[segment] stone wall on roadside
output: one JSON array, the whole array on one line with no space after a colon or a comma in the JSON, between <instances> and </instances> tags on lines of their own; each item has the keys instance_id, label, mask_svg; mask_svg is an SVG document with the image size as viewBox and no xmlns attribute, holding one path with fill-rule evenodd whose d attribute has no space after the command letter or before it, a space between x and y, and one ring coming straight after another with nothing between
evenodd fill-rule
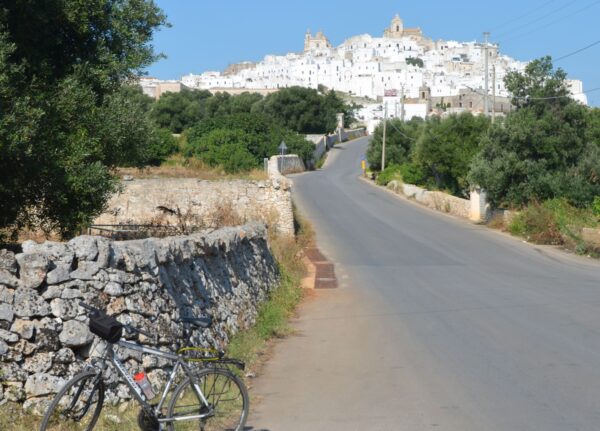
<instances>
[{"instance_id":1,"label":"stone wall on roadside","mask_svg":"<svg viewBox=\"0 0 600 431\"><path fill-rule=\"evenodd\" d=\"M367 135L367 132L365 128L359 128L355 129L345 129L340 132L342 133L337 132L332 134L323 134L325 135L315 134L305 135L306 139L313 143L315 146L313 153L313 164L322 158L324 154L332 148L335 144L340 142L340 137L343 142L359 138Z\"/></svg>"},{"instance_id":2,"label":"stone wall on roadside","mask_svg":"<svg viewBox=\"0 0 600 431\"><path fill-rule=\"evenodd\" d=\"M438 191L429 191L416 185L406 184L394 180L387 184L387 188L414 200L426 206L436 210L468 219L472 218L471 204L470 200L460 198Z\"/></svg>"},{"instance_id":3,"label":"stone wall on roadside","mask_svg":"<svg viewBox=\"0 0 600 431\"><path fill-rule=\"evenodd\" d=\"M207 228L215 228L225 225L259 221L267 224L280 234L294 235L294 223L292 210L291 183L275 178L258 181L236 180L214 181L180 178L158 178L124 181L122 191L112 197L105 212L94 221L94 225L141 224L192 226Z\"/></svg>"},{"instance_id":4,"label":"stone wall on roadside","mask_svg":"<svg viewBox=\"0 0 600 431\"><path fill-rule=\"evenodd\" d=\"M303 172L306 170L303 162L301 158L297 155L293 154L287 155L277 155L270 158L268 166L269 176L272 177L277 174L284 175Z\"/></svg>"},{"instance_id":5,"label":"stone wall on roadside","mask_svg":"<svg viewBox=\"0 0 600 431\"><path fill-rule=\"evenodd\" d=\"M266 228L262 223L239 226L184 236L117 242L101 237L79 236L66 243L50 242L39 244L29 241L24 243L20 255L0 249L0 400L24 402L26 408L44 409L54 393L92 358L102 352L104 342L89 332L85 310L77 304L81 301L105 310L122 321L158 335L157 340L141 337L144 344L173 348L174 341L180 339L182 327L172 320L181 316L211 315L214 322L211 328L194 331L192 338L196 346L226 347L231 334L254 323L259 306L279 281L277 266L268 246ZM145 369L155 386L165 379L164 361L121 349L120 353L131 373ZM114 372L109 375L108 401L115 403L129 398L125 385L120 383Z\"/></svg>"}]
</instances>

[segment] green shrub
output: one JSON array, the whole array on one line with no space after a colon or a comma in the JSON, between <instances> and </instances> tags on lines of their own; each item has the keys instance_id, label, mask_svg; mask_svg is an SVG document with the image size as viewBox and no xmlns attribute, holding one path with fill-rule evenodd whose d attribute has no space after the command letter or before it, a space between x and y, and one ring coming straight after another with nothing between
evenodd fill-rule
<instances>
[{"instance_id":1,"label":"green shrub","mask_svg":"<svg viewBox=\"0 0 600 431\"><path fill-rule=\"evenodd\" d=\"M179 145L178 141L168 129L156 129L152 135L148 143L146 158L146 163L150 165L159 165L171 155L175 153L179 150Z\"/></svg>"},{"instance_id":2,"label":"green shrub","mask_svg":"<svg viewBox=\"0 0 600 431\"><path fill-rule=\"evenodd\" d=\"M596 196L593 201L592 208L593 214L600 217L600 196Z\"/></svg>"},{"instance_id":3,"label":"green shrub","mask_svg":"<svg viewBox=\"0 0 600 431\"><path fill-rule=\"evenodd\" d=\"M390 165L383 171L377 176L376 181L378 185L386 186L390 181L395 180L402 180L402 177L400 173L400 166L396 165Z\"/></svg>"},{"instance_id":4,"label":"green shrub","mask_svg":"<svg viewBox=\"0 0 600 431\"><path fill-rule=\"evenodd\" d=\"M402 164L399 168L400 174L404 183L413 184L421 184L425 177L425 174L421 168L417 165L413 163L408 162Z\"/></svg>"},{"instance_id":5,"label":"green shrub","mask_svg":"<svg viewBox=\"0 0 600 431\"><path fill-rule=\"evenodd\" d=\"M581 231L583 227L593 227L597 225L597 220L592 209L581 209L573 206L565 199L553 199L541 203L531 203L520 212L513 220L509 226L509 230L512 234L525 237L532 242L543 244L564 245L576 250L582 248Z\"/></svg>"}]
</instances>

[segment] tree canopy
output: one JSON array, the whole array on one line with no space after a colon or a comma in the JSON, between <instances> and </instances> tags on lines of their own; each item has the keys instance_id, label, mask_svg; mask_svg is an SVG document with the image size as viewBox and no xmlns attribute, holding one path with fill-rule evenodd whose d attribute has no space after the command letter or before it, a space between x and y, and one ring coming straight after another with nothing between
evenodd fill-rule
<instances>
[{"instance_id":1,"label":"tree canopy","mask_svg":"<svg viewBox=\"0 0 600 431\"><path fill-rule=\"evenodd\" d=\"M0 227L16 227L34 224L66 234L72 233L102 211L109 197L117 186L110 169L122 161L135 159L135 163L147 163L150 153L146 145L158 137L138 102L127 102L121 87L156 58L150 43L154 31L165 23L165 16L151 0L96 0L89 2L74 0L54 0L41 3L33 0L23 0L0 6Z\"/></svg>"},{"instance_id":2,"label":"tree canopy","mask_svg":"<svg viewBox=\"0 0 600 431\"><path fill-rule=\"evenodd\" d=\"M506 85L514 95L518 110L509 114L504 122L496 125L485 138L482 150L473 162L469 177L471 181L485 188L492 202L497 206L518 207L530 202L556 198L564 198L574 205L581 206L589 205L595 196L600 196L600 150L598 114L596 110L591 110L568 97L565 82L566 74L560 69L554 69L550 58L546 57L530 63L523 73L513 72L506 77Z\"/></svg>"},{"instance_id":3,"label":"tree canopy","mask_svg":"<svg viewBox=\"0 0 600 431\"><path fill-rule=\"evenodd\" d=\"M227 172L235 172L261 166L263 159L278 153L278 147L283 140L285 141L290 153L298 154L306 163L311 159L314 146L298 134L283 127L269 116L261 113L237 113L234 114L205 119L187 132L187 142L186 151L188 156L194 156L205 161L213 166L222 165ZM243 163L239 163L235 159L238 155L243 159ZM232 153L231 157L226 156L227 152ZM236 145L240 149L235 149Z\"/></svg>"}]
</instances>

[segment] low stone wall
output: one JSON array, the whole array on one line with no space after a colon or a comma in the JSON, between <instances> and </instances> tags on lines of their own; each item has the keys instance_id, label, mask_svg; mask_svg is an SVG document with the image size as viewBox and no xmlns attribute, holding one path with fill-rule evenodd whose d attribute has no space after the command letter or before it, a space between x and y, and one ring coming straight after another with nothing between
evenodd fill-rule
<instances>
[{"instance_id":1,"label":"low stone wall","mask_svg":"<svg viewBox=\"0 0 600 431\"><path fill-rule=\"evenodd\" d=\"M343 140L346 141L356 139L361 137L366 136L367 133L365 128L358 128L356 129L346 129L344 132L343 136Z\"/></svg>"},{"instance_id":2,"label":"low stone wall","mask_svg":"<svg viewBox=\"0 0 600 431\"><path fill-rule=\"evenodd\" d=\"M287 155L273 156L272 155L271 159L275 159L277 167L277 172L282 175L286 175L295 173L304 172L305 168L304 164L302 160L299 156L294 154ZM269 172L273 172L272 170Z\"/></svg>"},{"instance_id":3,"label":"low stone wall","mask_svg":"<svg viewBox=\"0 0 600 431\"><path fill-rule=\"evenodd\" d=\"M600 247L600 229L594 228L583 228L582 231L582 237L583 241L595 247Z\"/></svg>"},{"instance_id":4,"label":"low stone wall","mask_svg":"<svg viewBox=\"0 0 600 431\"><path fill-rule=\"evenodd\" d=\"M306 139L314 143L315 145L315 149L313 153L313 162L317 161L322 157L325 152L329 151L335 144L340 142L340 133L334 133L327 135L306 135ZM357 129L345 129L341 134L342 142L359 138L367 135L366 128L359 128Z\"/></svg>"},{"instance_id":5,"label":"low stone wall","mask_svg":"<svg viewBox=\"0 0 600 431\"><path fill-rule=\"evenodd\" d=\"M239 223L259 221L267 224L283 235L293 235L294 229L290 183L271 176L270 180L258 181L235 180L225 181L210 181L181 178L142 179L124 182L122 191L111 198L106 211L94 221L94 225L135 224L159 224L197 226L208 228L215 228L232 221Z\"/></svg>"},{"instance_id":6,"label":"low stone wall","mask_svg":"<svg viewBox=\"0 0 600 431\"><path fill-rule=\"evenodd\" d=\"M473 212L473 208L472 201L456 197L442 192L434 191L429 191L416 185L406 184L393 180L386 186L397 193L401 193L406 196L424 205L436 210L468 219L475 220Z\"/></svg>"},{"instance_id":7,"label":"low stone wall","mask_svg":"<svg viewBox=\"0 0 600 431\"><path fill-rule=\"evenodd\" d=\"M172 320L181 316L210 315L214 322L210 329L193 331L192 340L198 346L223 348L228 342L228 335L251 325L255 320L258 306L279 282L277 267L268 247L265 225L252 224L186 236L116 242L101 237L81 236L66 243L48 242L39 245L31 241L23 244L23 253L15 255L7 250L0 250L0 400L25 401L25 406L43 410L51 398L69 378L81 370L90 358L101 353L105 343L88 331L86 312L77 304L81 301L106 310L120 320L158 335L158 340L141 338L144 344L173 348L173 342L181 337L181 327ZM133 372L145 369L154 385L165 379L164 361L119 349L127 367ZM108 377L109 387L108 400L113 403L130 398L126 389L113 372Z\"/></svg>"}]
</instances>

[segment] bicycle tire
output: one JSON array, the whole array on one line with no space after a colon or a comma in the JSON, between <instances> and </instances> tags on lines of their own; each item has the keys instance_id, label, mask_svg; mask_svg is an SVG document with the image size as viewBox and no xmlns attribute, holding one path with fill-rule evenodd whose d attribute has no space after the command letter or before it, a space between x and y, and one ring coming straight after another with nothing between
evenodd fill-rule
<instances>
[{"instance_id":1,"label":"bicycle tire","mask_svg":"<svg viewBox=\"0 0 600 431\"><path fill-rule=\"evenodd\" d=\"M168 431L198 430L198 423L202 431L242 431L248 416L249 408L249 398L247 390L243 382L234 374L227 370L218 368L207 368L194 373L194 382L197 382L206 399L211 406L214 414L210 417L192 420L184 420L167 422ZM191 384L192 382L189 377L177 386L170 401L167 413L167 418L171 419L183 416L209 412L208 408L199 400Z\"/></svg>"},{"instance_id":2,"label":"bicycle tire","mask_svg":"<svg viewBox=\"0 0 600 431\"><path fill-rule=\"evenodd\" d=\"M77 375L67 382L57 394L49 406L44 416L40 429L40 431L53 431L74 430L91 431L95 426L101 412L104 400L105 387L102 378L97 371L87 371ZM61 399L64 405L68 407L61 412L57 412L60 407ZM82 422L83 418L90 422ZM76 395L77 399L70 399ZM90 404L87 403L91 400Z\"/></svg>"}]
</instances>

